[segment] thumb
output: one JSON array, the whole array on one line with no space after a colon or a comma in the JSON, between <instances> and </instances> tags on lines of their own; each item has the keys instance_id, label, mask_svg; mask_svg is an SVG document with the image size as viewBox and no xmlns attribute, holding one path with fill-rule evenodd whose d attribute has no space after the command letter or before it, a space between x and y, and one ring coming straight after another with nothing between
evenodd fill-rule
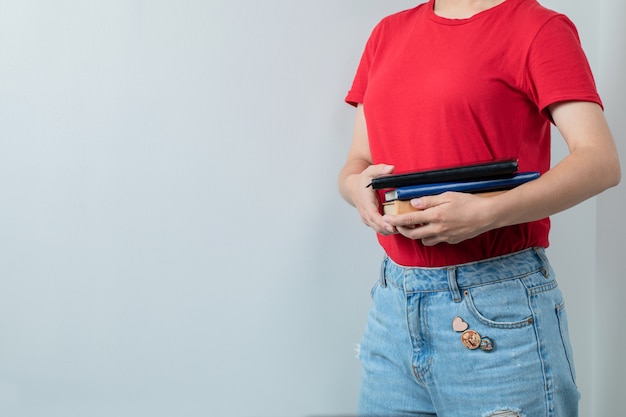
<instances>
[{"instance_id":1,"label":"thumb","mask_svg":"<svg viewBox=\"0 0 626 417\"><path fill-rule=\"evenodd\" d=\"M372 165L369 167L370 173L372 178L383 175L391 174L393 171L395 167L392 165L382 164L378 164L376 165Z\"/></svg>"}]
</instances>

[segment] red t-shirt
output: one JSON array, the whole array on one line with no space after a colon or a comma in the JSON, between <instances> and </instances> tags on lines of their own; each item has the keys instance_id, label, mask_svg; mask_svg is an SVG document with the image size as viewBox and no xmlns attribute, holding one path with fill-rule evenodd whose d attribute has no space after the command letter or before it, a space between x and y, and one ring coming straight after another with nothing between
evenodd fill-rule
<instances>
[{"instance_id":1,"label":"red t-shirt","mask_svg":"<svg viewBox=\"0 0 626 417\"><path fill-rule=\"evenodd\" d=\"M550 117L547 105L569 100L601 102L575 27L567 17L542 7L534 0L509 0L467 19L448 19L437 16L433 10L434 0L383 19L374 29L368 41L346 101L351 104L363 103L373 164L383 163L395 165L396 172L429 169L508 158L518 158L520 171L547 171L550 167ZM542 220L493 230L456 245L440 244L430 247L399 235L377 237L390 258L401 265L431 267L459 264L497 256L536 246L548 247L549 218Z\"/></svg>"}]
</instances>

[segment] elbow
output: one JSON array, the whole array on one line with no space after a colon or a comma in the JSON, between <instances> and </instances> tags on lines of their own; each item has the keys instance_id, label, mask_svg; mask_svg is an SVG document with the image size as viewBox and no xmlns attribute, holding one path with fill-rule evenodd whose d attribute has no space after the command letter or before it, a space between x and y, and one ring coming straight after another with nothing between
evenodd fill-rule
<instances>
[{"instance_id":1,"label":"elbow","mask_svg":"<svg viewBox=\"0 0 626 417\"><path fill-rule=\"evenodd\" d=\"M615 160L613 166L611 181L612 180L610 187L613 187L618 185L621 181L621 168L619 159L616 155Z\"/></svg>"},{"instance_id":2,"label":"elbow","mask_svg":"<svg viewBox=\"0 0 626 417\"><path fill-rule=\"evenodd\" d=\"M621 171L618 170L612 181L609 186L609 188L611 188L617 186L621 181Z\"/></svg>"},{"instance_id":3,"label":"elbow","mask_svg":"<svg viewBox=\"0 0 626 417\"><path fill-rule=\"evenodd\" d=\"M613 184L611 186L613 187L618 185L621 181L621 171L618 167L618 169L615 175Z\"/></svg>"},{"instance_id":4,"label":"elbow","mask_svg":"<svg viewBox=\"0 0 626 417\"><path fill-rule=\"evenodd\" d=\"M612 161L605 161L604 165L606 170L605 173L605 178L604 176L606 188L611 188L617 186L621 181L621 168L619 159L616 155Z\"/></svg>"},{"instance_id":5,"label":"elbow","mask_svg":"<svg viewBox=\"0 0 626 417\"><path fill-rule=\"evenodd\" d=\"M600 189L607 189L617 186L621 181L621 174L622 176L619 152L614 141L612 140L598 153L596 153L595 162L595 172L597 173L596 180Z\"/></svg>"}]
</instances>

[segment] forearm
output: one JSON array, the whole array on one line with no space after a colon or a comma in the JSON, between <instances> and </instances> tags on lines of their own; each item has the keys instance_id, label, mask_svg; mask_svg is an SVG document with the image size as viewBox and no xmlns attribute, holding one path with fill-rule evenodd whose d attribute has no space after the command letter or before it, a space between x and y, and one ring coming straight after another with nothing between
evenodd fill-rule
<instances>
[{"instance_id":1,"label":"forearm","mask_svg":"<svg viewBox=\"0 0 626 417\"><path fill-rule=\"evenodd\" d=\"M621 175L617 150L601 109L596 103L572 102L556 104L550 108L554 121L569 147L569 154L558 164L539 178L496 196L488 198L479 198L461 193L447 193L415 199L410 202L418 211L396 216L385 216L384 220L408 238L421 240L426 245L434 245L442 242L457 243L493 229L542 219L569 208L617 184Z\"/></svg>"},{"instance_id":2,"label":"forearm","mask_svg":"<svg viewBox=\"0 0 626 417\"><path fill-rule=\"evenodd\" d=\"M562 161L540 178L494 198L489 200L494 213L491 217L494 221L493 228L539 220L570 208L584 201L617 184L620 178L620 170L617 158L607 156L607 152L599 149L580 148L572 152Z\"/></svg>"},{"instance_id":3,"label":"forearm","mask_svg":"<svg viewBox=\"0 0 626 417\"><path fill-rule=\"evenodd\" d=\"M578 103L574 102L555 105L550 109L556 124L568 145L570 153L559 163L540 178L501 196L492 201L495 210L494 217L496 227L527 222L544 218L574 206L587 199L619 183L621 175L618 153L611 133L600 107L592 103Z\"/></svg>"},{"instance_id":4,"label":"forearm","mask_svg":"<svg viewBox=\"0 0 626 417\"><path fill-rule=\"evenodd\" d=\"M352 159L347 161L339 175L338 184L340 193L344 199L351 205L355 206L353 195L354 189L357 187L364 187L368 184L363 185L360 176L361 173L371 165L368 161L360 159Z\"/></svg>"}]
</instances>

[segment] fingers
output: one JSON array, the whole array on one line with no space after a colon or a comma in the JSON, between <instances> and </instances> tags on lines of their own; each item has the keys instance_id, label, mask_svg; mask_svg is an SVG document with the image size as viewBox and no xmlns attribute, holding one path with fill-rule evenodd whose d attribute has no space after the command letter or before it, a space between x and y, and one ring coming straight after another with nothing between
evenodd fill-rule
<instances>
[{"instance_id":1,"label":"fingers","mask_svg":"<svg viewBox=\"0 0 626 417\"><path fill-rule=\"evenodd\" d=\"M445 240L443 237L433 232L431 225L425 224L421 225L397 226L396 228L398 233L410 239L415 240L421 240L425 246L432 246L438 243L444 242Z\"/></svg>"},{"instance_id":2,"label":"fingers","mask_svg":"<svg viewBox=\"0 0 626 417\"><path fill-rule=\"evenodd\" d=\"M380 164L375 165L371 165L363 171L363 176L367 179L368 185L370 184L372 179L379 176L388 175L392 173L394 169L394 165Z\"/></svg>"},{"instance_id":3,"label":"fingers","mask_svg":"<svg viewBox=\"0 0 626 417\"><path fill-rule=\"evenodd\" d=\"M451 244L456 244L476 236L490 229L490 217L485 207L487 199L468 194L458 193L445 193L438 196L423 197L412 201L412 205L420 209L413 212L395 216L384 216L383 220L394 226L401 235L414 240L421 240L424 245L431 246L444 242Z\"/></svg>"},{"instance_id":4,"label":"fingers","mask_svg":"<svg viewBox=\"0 0 626 417\"><path fill-rule=\"evenodd\" d=\"M370 200L366 203L359 206L359 213L361 216L361 221L367 226L373 229L378 233L382 235L390 235L398 232L394 226L386 222L380 214L378 200L374 191L370 189L365 190L370 194Z\"/></svg>"},{"instance_id":5,"label":"fingers","mask_svg":"<svg viewBox=\"0 0 626 417\"><path fill-rule=\"evenodd\" d=\"M386 214L383 217L383 221L386 223L396 227L403 227L409 229L413 229L417 227L422 226L433 221L433 220L429 213L421 211L414 212L396 215L392 215Z\"/></svg>"},{"instance_id":6,"label":"fingers","mask_svg":"<svg viewBox=\"0 0 626 417\"><path fill-rule=\"evenodd\" d=\"M368 219L367 225L373 229L378 233L382 235L389 235L397 233L396 227L384 221L378 210L371 212L371 216Z\"/></svg>"},{"instance_id":7,"label":"fingers","mask_svg":"<svg viewBox=\"0 0 626 417\"><path fill-rule=\"evenodd\" d=\"M411 205L417 209L424 210L449 202L448 194L444 193L445 194L441 194L433 196L426 196L410 200Z\"/></svg>"},{"instance_id":8,"label":"fingers","mask_svg":"<svg viewBox=\"0 0 626 417\"><path fill-rule=\"evenodd\" d=\"M411 205L417 209L416 211L400 215L387 215L383 216L383 220L387 223L395 227L398 233L412 240L421 240L424 245L431 246L446 241L446 237L441 234L443 230L443 226L437 210L428 210L442 205L448 202L448 198L444 194L435 196L427 196L411 200Z\"/></svg>"},{"instance_id":9,"label":"fingers","mask_svg":"<svg viewBox=\"0 0 626 417\"><path fill-rule=\"evenodd\" d=\"M384 235L388 235L397 233L396 228L383 220L379 210L380 205L375 191L369 186L373 178L383 175L391 174L395 166L383 164L376 165L371 165L359 174L358 187L355 191L353 199L361 217L363 223L374 230L378 233Z\"/></svg>"}]
</instances>

